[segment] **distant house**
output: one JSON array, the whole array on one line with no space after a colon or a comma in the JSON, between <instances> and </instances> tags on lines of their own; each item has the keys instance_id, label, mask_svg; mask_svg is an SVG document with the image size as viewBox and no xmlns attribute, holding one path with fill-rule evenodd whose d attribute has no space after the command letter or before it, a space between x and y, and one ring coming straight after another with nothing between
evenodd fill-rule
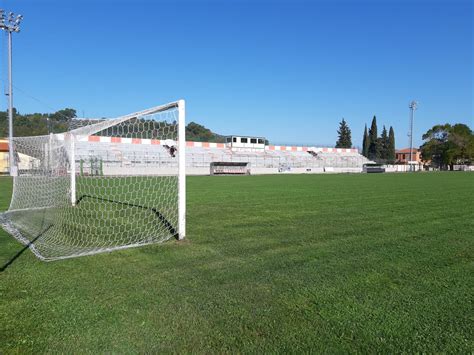
<instances>
[{"instance_id":1,"label":"distant house","mask_svg":"<svg viewBox=\"0 0 474 355\"><path fill-rule=\"evenodd\" d=\"M412 155L412 157L410 157L410 148L403 148L405 149L396 150L396 163L399 164L408 164L408 162L415 162L419 164L421 163L421 153L418 148L413 148Z\"/></svg>"},{"instance_id":2,"label":"distant house","mask_svg":"<svg viewBox=\"0 0 474 355\"><path fill-rule=\"evenodd\" d=\"M0 174L7 174L9 171L8 159L9 149L8 144L8 140L4 139L0 139Z\"/></svg>"}]
</instances>

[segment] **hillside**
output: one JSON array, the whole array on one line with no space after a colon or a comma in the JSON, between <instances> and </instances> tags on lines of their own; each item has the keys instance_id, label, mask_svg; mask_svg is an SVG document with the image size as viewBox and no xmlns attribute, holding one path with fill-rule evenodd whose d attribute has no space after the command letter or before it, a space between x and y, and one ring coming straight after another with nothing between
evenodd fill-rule
<instances>
[{"instance_id":1,"label":"hillside","mask_svg":"<svg viewBox=\"0 0 474 355\"><path fill-rule=\"evenodd\" d=\"M58 133L66 131L69 126L69 121L73 118L77 117L74 109L67 108L53 113L40 113L24 114L14 111L14 132L16 137L29 136L46 135L50 131L54 133ZM204 126L194 122L190 122L186 127L186 140L202 142L214 142L221 143L225 142L225 136L213 132ZM0 137L8 137L8 116L6 111L0 111ZM48 131L48 118L49 120L50 129Z\"/></svg>"},{"instance_id":2,"label":"hillside","mask_svg":"<svg viewBox=\"0 0 474 355\"><path fill-rule=\"evenodd\" d=\"M201 125L194 122L190 122L186 127L186 140L193 141L204 142L208 142L225 143L225 136L212 132L211 130Z\"/></svg>"}]
</instances>

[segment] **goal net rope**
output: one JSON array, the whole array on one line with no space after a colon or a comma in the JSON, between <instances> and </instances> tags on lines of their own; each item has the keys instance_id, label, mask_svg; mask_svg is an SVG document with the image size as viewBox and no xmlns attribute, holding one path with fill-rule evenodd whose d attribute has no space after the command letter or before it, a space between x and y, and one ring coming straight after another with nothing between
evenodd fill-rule
<instances>
[{"instance_id":1,"label":"goal net rope","mask_svg":"<svg viewBox=\"0 0 474 355\"><path fill-rule=\"evenodd\" d=\"M0 215L0 223L4 229L30 248L42 260L53 260L92 254L165 241L173 237L180 239L185 236L185 188L184 159L185 155L184 118L184 100L111 119L90 120L75 118L71 120L69 132L31 137L17 137L13 139L14 164L13 193L9 209Z\"/></svg>"}]
</instances>

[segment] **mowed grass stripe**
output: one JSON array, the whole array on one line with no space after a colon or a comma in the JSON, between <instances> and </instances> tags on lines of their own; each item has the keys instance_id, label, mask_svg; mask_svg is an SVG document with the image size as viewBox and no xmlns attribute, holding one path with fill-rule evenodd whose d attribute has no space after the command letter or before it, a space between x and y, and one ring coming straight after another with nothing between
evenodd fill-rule
<instances>
[{"instance_id":1,"label":"mowed grass stripe","mask_svg":"<svg viewBox=\"0 0 474 355\"><path fill-rule=\"evenodd\" d=\"M5 320L0 326L0 351L124 352L178 351L189 352L296 352L309 350L339 352L406 352L423 351L473 352L472 311L474 235L474 175L467 173L359 175L299 175L232 177L188 177L188 240L53 263L42 263L27 252L1 275L1 313ZM0 232L1 257L6 259L20 247L12 238ZM3 178L0 182L0 202L5 208L10 182Z\"/></svg>"}]
</instances>

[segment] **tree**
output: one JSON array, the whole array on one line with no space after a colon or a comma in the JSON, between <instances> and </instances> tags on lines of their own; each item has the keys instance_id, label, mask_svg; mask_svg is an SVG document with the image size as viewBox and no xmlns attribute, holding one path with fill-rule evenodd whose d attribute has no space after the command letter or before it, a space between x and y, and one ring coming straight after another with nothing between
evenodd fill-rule
<instances>
[{"instance_id":1,"label":"tree","mask_svg":"<svg viewBox=\"0 0 474 355\"><path fill-rule=\"evenodd\" d=\"M216 142L221 143L225 142L225 137L217 134L213 132L209 129L201 125L194 122L190 122L186 127L186 139L191 141L206 142Z\"/></svg>"},{"instance_id":2,"label":"tree","mask_svg":"<svg viewBox=\"0 0 474 355\"><path fill-rule=\"evenodd\" d=\"M53 120L60 122L63 121L68 121L72 119L77 117L77 113L75 109L68 108L64 108L66 109L60 110L50 115L50 119Z\"/></svg>"},{"instance_id":3,"label":"tree","mask_svg":"<svg viewBox=\"0 0 474 355\"><path fill-rule=\"evenodd\" d=\"M363 138L362 155L366 157L368 157L369 145L369 138L367 130L367 125L365 125L364 133Z\"/></svg>"},{"instance_id":4,"label":"tree","mask_svg":"<svg viewBox=\"0 0 474 355\"><path fill-rule=\"evenodd\" d=\"M395 161L396 156L395 153L395 138L394 131L392 126L390 126L389 131L388 139L387 156L387 162L393 164Z\"/></svg>"},{"instance_id":5,"label":"tree","mask_svg":"<svg viewBox=\"0 0 474 355\"><path fill-rule=\"evenodd\" d=\"M340 124L339 128L337 132L339 137L337 142L336 143L336 148L351 148L352 146L351 135L351 131L344 118L343 118Z\"/></svg>"},{"instance_id":6,"label":"tree","mask_svg":"<svg viewBox=\"0 0 474 355\"><path fill-rule=\"evenodd\" d=\"M368 154L368 158L372 160L378 160L380 157L380 150L378 138L377 127L376 116L374 115L372 122L371 127L369 130L369 141Z\"/></svg>"},{"instance_id":7,"label":"tree","mask_svg":"<svg viewBox=\"0 0 474 355\"><path fill-rule=\"evenodd\" d=\"M384 124L381 136L379 139L379 143L380 159L385 163L388 159L388 154L389 140L387 132L385 125Z\"/></svg>"},{"instance_id":8,"label":"tree","mask_svg":"<svg viewBox=\"0 0 474 355\"><path fill-rule=\"evenodd\" d=\"M448 140L449 144L448 154L453 157L453 162L459 164L470 164L474 159L474 133L467 125L463 124L456 124L451 128Z\"/></svg>"},{"instance_id":9,"label":"tree","mask_svg":"<svg viewBox=\"0 0 474 355\"><path fill-rule=\"evenodd\" d=\"M77 115L76 109L66 108L52 113L40 113L22 114L14 109L13 129L15 137L31 136L46 135L50 133L61 133L66 132L72 128L77 128L77 124L81 122L75 119ZM186 127L186 139L203 142L214 142L221 143L225 142L225 136L220 135L213 132L207 128L194 122L190 122ZM8 137L8 115L6 111L0 111L0 137ZM118 131L121 127L115 126L109 129L107 134L123 134ZM132 121L123 123L125 128L129 123L131 125L136 124ZM153 132L149 132L150 136L141 138L153 138Z\"/></svg>"},{"instance_id":10,"label":"tree","mask_svg":"<svg viewBox=\"0 0 474 355\"><path fill-rule=\"evenodd\" d=\"M13 132L15 137L29 136L46 135L50 133L61 133L67 131L70 127L70 122L76 115L76 111L73 109L64 109L51 114L49 113L40 113L22 114L14 109ZM4 137L8 136L8 116L6 111L0 111L0 137Z\"/></svg>"},{"instance_id":11,"label":"tree","mask_svg":"<svg viewBox=\"0 0 474 355\"><path fill-rule=\"evenodd\" d=\"M430 161L433 166L443 169L446 169L449 165L452 171L454 164L470 164L474 159L474 135L471 129L466 124L456 124L453 126L447 123L443 125L435 125L422 136L423 140L425 141L421 147L421 153L423 160Z\"/></svg>"}]
</instances>

